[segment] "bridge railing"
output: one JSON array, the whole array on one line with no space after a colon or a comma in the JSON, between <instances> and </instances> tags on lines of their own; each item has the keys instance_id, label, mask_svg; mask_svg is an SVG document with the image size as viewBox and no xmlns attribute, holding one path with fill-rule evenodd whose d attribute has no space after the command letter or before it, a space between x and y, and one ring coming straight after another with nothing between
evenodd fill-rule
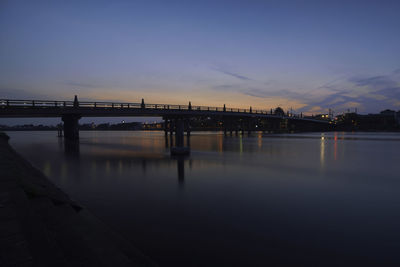
<instances>
[{"instance_id":1,"label":"bridge railing","mask_svg":"<svg viewBox=\"0 0 400 267\"><path fill-rule=\"evenodd\" d=\"M9 108L24 109L32 108L55 109L71 108L104 109L123 109L127 110L132 109L166 110L182 110L205 111L227 113L233 112L237 113L256 114L272 115L276 117L288 118L312 121L323 121L315 118L305 118L301 115L297 114L276 114L271 110L264 110L242 109L226 107L215 107L203 106L181 105L159 104L135 103L102 102L102 101L97 102L83 101L76 102L72 101L61 101L39 100L22 100L0 99L0 110Z\"/></svg>"},{"instance_id":2,"label":"bridge railing","mask_svg":"<svg viewBox=\"0 0 400 267\"><path fill-rule=\"evenodd\" d=\"M142 109L165 110L184 110L203 111L226 112L247 113L262 114L266 114L273 115L272 111L262 110L242 109L238 108L222 107L199 106L183 105L159 104L135 103L104 102L101 101L97 102L84 101L80 101L76 103L73 101L60 101L38 100L18 100L0 99L0 107L3 108L7 107L20 108L70 108L77 107L86 108L90 108L131 109Z\"/></svg>"},{"instance_id":3,"label":"bridge railing","mask_svg":"<svg viewBox=\"0 0 400 267\"><path fill-rule=\"evenodd\" d=\"M39 100L13 100L1 99L0 102L0 106L3 107L8 107L6 106L15 107L44 107L73 107L73 101L59 101Z\"/></svg>"}]
</instances>

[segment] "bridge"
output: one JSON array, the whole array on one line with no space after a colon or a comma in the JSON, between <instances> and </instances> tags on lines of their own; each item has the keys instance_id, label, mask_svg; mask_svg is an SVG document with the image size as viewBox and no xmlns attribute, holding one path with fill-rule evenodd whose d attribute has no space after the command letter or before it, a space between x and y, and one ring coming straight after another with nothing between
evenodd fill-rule
<instances>
[{"instance_id":1,"label":"bridge","mask_svg":"<svg viewBox=\"0 0 400 267\"><path fill-rule=\"evenodd\" d=\"M73 101L27 100L0 99L0 118L43 117L60 117L63 122L64 138L71 140L75 140L79 139L79 119L83 117L129 117L133 116L142 117L148 116L155 117L162 117L164 121L164 129L166 137L170 133L171 137L175 132L176 147L183 147L183 139L185 131L190 136L191 120L198 118L212 118L218 121L223 128L225 133L252 131L259 130L273 132L278 132L284 129L288 131L317 131L329 129L330 125L329 122L315 119L305 118L301 115L296 115L282 112L278 114L272 110L254 110L250 107L249 109L229 108L225 106L221 107L195 106L191 105L190 101L188 105L154 104L145 103L143 99L141 103L90 102L78 100L76 95Z\"/></svg>"}]
</instances>

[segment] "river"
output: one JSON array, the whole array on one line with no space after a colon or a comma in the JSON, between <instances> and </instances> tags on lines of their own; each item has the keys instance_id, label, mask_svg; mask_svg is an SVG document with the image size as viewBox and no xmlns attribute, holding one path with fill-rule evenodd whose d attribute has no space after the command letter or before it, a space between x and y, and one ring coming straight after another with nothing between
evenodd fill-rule
<instances>
[{"instance_id":1,"label":"river","mask_svg":"<svg viewBox=\"0 0 400 267\"><path fill-rule=\"evenodd\" d=\"M354 266L359 264L377 266L400 265L400 133L344 133L340 132L274 135L258 133L248 136L225 136L220 133L193 133L190 139L191 155L185 158L171 158L169 151L170 140L165 138L163 132L149 131L81 131L79 145L65 145L62 138L57 138L55 132L8 132L12 146L70 196L126 238L161 266Z\"/></svg>"}]
</instances>

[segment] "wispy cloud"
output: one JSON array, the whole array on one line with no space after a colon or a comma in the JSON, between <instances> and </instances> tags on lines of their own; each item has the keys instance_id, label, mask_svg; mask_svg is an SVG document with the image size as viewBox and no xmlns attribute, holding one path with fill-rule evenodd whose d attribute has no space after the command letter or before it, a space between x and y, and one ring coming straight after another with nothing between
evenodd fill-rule
<instances>
[{"instance_id":1,"label":"wispy cloud","mask_svg":"<svg viewBox=\"0 0 400 267\"><path fill-rule=\"evenodd\" d=\"M277 89L271 90L268 86L256 84L223 84L219 85L213 87L214 90L219 91L239 92L245 95L261 98L281 97L293 99L299 99L299 98L303 99L303 95L286 89L276 90Z\"/></svg>"},{"instance_id":2,"label":"wispy cloud","mask_svg":"<svg viewBox=\"0 0 400 267\"><path fill-rule=\"evenodd\" d=\"M304 95L301 94L287 89L273 90L266 88L249 88L242 92L246 95L263 98L278 97L291 99L300 100L304 100Z\"/></svg>"},{"instance_id":3,"label":"wispy cloud","mask_svg":"<svg viewBox=\"0 0 400 267\"><path fill-rule=\"evenodd\" d=\"M385 75L363 76L353 76L343 80L339 80L327 85L321 86L321 88L329 89L331 93L319 99L311 100L304 109L307 109L315 105L327 108L337 109L341 110L357 106L363 111L372 112L376 112L382 109L389 108L396 108L393 103L397 103L400 99L400 83L396 75L396 70L391 74Z\"/></svg>"},{"instance_id":4,"label":"wispy cloud","mask_svg":"<svg viewBox=\"0 0 400 267\"><path fill-rule=\"evenodd\" d=\"M363 78L355 77L350 78L349 81L353 83L357 86L365 86L373 88L391 87L395 87L397 84L390 76L386 76L382 75L380 76L375 76Z\"/></svg>"},{"instance_id":5,"label":"wispy cloud","mask_svg":"<svg viewBox=\"0 0 400 267\"><path fill-rule=\"evenodd\" d=\"M283 86L279 82L271 84L260 83L252 80L245 83L236 83L218 85L213 87L214 90L222 91L237 92L249 96L266 99L274 98L279 99L286 99L289 101L296 101L304 105L297 110L300 112L312 112L316 110L325 111L330 108L339 112L356 107L362 112L377 112L383 109L390 108L394 109L399 107L400 99L400 79L397 70L387 75L371 75L342 77L325 83L310 90L306 91L300 91L288 89L275 89Z\"/></svg>"},{"instance_id":6,"label":"wispy cloud","mask_svg":"<svg viewBox=\"0 0 400 267\"><path fill-rule=\"evenodd\" d=\"M221 68L211 68L214 70L221 73L234 77L241 80L247 81L251 81L252 79L243 75L226 70L225 70Z\"/></svg>"},{"instance_id":7,"label":"wispy cloud","mask_svg":"<svg viewBox=\"0 0 400 267\"><path fill-rule=\"evenodd\" d=\"M219 91L240 91L241 87L242 86L231 84L223 84L221 85L213 86L213 89Z\"/></svg>"}]
</instances>

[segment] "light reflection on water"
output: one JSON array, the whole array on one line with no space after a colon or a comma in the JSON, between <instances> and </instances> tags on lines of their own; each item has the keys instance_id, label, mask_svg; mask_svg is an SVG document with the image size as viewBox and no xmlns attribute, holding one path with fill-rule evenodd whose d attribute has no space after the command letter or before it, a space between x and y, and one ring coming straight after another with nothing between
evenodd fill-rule
<instances>
[{"instance_id":1,"label":"light reflection on water","mask_svg":"<svg viewBox=\"0 0 400 267\"><path fill-rule=\"evenodd\" d=\"M325 137L323 133L321 134L320 151L320 158L321 168L325 167L324 166L325 156Z\"/></svg>"},{"instance_id":2,"label":"light reflection on water","mask_svg":"<svg viewBox=\"0 0 400 267\"><path fill-rule=\"evenodd\" d=\"M398 228L400 221L400 184L398 170L400 135L393 133L327 133L264 135L255 132L252 136L226 136L214 133L194 133L190 139L191 155L185 158L170 158L169 149L172 139L165 139L162 132L81 132L80 144L67 144L52 132L10 132L12 145L68 194L122 234L162 266L263 266L276 263L300 266L305 265L332 266L388 262L399 263L400 235Z\"/></svg>"}]
</instances>

